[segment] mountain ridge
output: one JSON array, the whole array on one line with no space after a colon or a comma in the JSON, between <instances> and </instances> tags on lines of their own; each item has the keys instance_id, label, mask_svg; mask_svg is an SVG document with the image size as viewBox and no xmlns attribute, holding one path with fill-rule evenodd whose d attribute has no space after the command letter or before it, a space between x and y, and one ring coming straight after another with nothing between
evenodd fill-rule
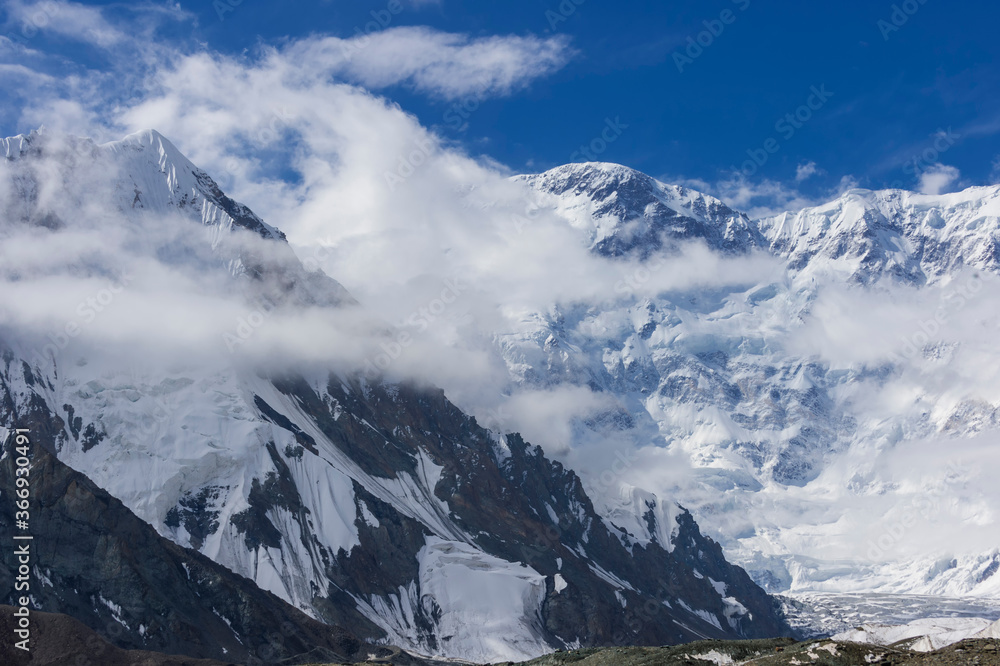
<instances>
[{"instance_id":1,"label":"mountain ridge","mask_svg":"<svg viewBox=\"0 0 1000 666\"><path fill-rule=\"evenodd\" d=\"M983 311L994 289L1000 228L997 185L940 195L854 189L825 204L754 221L764 242L749 250L783 262L782 274L757 283L734 281L710 290L684 289L655 293L650 289L627 289L613 302L562 303L497 331L497 351L508 363L511 393L583 386L624 406L615 428L591 427L609 421L601 416L581 425L587 437L623 437L637 450L680 452L694 467L687 487L653 491L681 497L733 557L749 569L757 582L774 591L877 591L901 593L991 594L1000 578L988 575L993 547L951 554L933 545L913 554L895 555L902 540L918 538L910 513L920 521L945 512L966 481L977 479L974 469L944 459L921 480L892 478L881 467L907 444L941 436L962 455L982 456L973 438L995 432L1000 397L983 388L939 387L950 364L963 354L986 354L987 340L949 341L992 326ZM608 173L633 174L628 168L586 164L554 169L574 175L574 184L549 208L588 235L576 211L606 210L600 228L627 235L633 219L644 219L649 196L634 197L633 205L607 209ZM872 501L903 487L897 507L882 506L884 527L870 527L860 512L846 518L837 509ZM904 378L928 387L912 388L912 406L875 415L865 411L887 387L905 393ZM642 244L651 249L650 272L679 254L668 230L661 240ZM855 530L862 545L853 557L829 555L824 543L838 545ZM990 487L979 480L974 487L979 520L991 520ZM822 348L830 327L877 339L840 338L840 347ZM920 483L932 489L929 501L913 495ZM691 238L717 249L711 233ZM786 500L804 512L776 511ZM538 188L546 194L553 188L537 175ZM775 513L754 507L774 501ZM725 215L714 222L714 229L726 228ZM873 329L852 322L876 319Z\"/></svg>"},{"instance_id":2,"label":"mountain ridge","mask_svg":"<svg viewBox=\"0 0 1000 666\"><path fill-rule=\"evenodd\" d=\"M654 499L644 513L652 533L674 534L656 527L657 515L677 523L674 543L640 540L608 524L595 511L577 476L516 436L491 434L449 402L441 391L317 368L264 373L223 357L212 362L122 365L111 355L80 346L47 359L29 358L16 340L8 340L0 380L0 422L9 427L31 412L59 458L109 491L164 537L204 554L302 610L365 638L380 639L373 625L391 642L422 652L469 658L528 657L559 647L612 642L675 642L702 636L754 636L788 631L773 601L739 569L728 565L716 543L703 536L688 513L655 511ZM172 146L154 132L144 132L98 149L111 165L114 223L180 213L195 227L206 229L214 259L201 262L199 270L223 272L237 282L251 304L267 300L280 308L303 306L339 313L356 310L356 303L332 278L305 271L278 232L218 193L186 163L169 164ZM15 200L18 224L37 225L50 219L49 234L79 222L55 200L42 205L30 197ZM23 169L23 192L40 191L31 160L48 156L28 150L7 167ZM178 233L171 251L184 257L197 253L203 238ZM69 183L80 163L55 155ZM244 233L278 247L242 243ZM468 587L496 592L475 599ZM654 616L641 615L642 607L656 608Z\"/></svg>"},{"instance_id":3,"label":"mountain ridge","mask_svg":"<svg viewBox=\"0 0 1000 666\"><path fill-rule=\"evenodd\" d=\"M10 398L7 416L36 399L68 425L55 436L67 461L120 492L124 502L165 536L207 554L310 613L333 622L336 605L352 605L397 643L425 652L493 658L603 641L675 641L703 634L756 631L739 611L748 609L772 631L784 630L750 580L725 567L722 546L770 591L806 590L850 583L897 591L988 592L997 584L992 553L866 565L809 556L844 528L825 516L838 508L817 504L818 526L760 508L788 497L878 498L894 487L869 464L870 441L887 452L906 439L944 433L955 442L1000 423L1000 400L937 397L933 422L920 404L902 415L865 419L855 407L921 359L837 367L811 353L786 349L786 340L814 315L821 283L847 283L859 294L889 289L946 288L965 270L997 273L997 187L937 196L852 190L832 202L794 214L754 221L710 196L661 182L618 164L561 166L544 174L517 177L586 238L593 253L615 262L668 260L699 241L721 256L770 255L788 263L785 276L763 283L645 295L627 294L612 304L558 304L523 326L495 332L498 357L508 364L511 392L527 387L583 386L611 397L618 406L583 423L582 431L685 453L694 462L690 487L638 489L621 481L621 497L590 496L579 478L512 433L501 436L480 428L440 393L349 374L235 372L225 365L142 375L69 364L28 368L43 389L32 390L22 369L11 364L0 379ZM304 272L282 237L185 166L165 164L174 149L154 132L140 132L111 152L141 158L114 200L127 217L175 209L212 232L210 244L253 302L351 309L357 304L337 282L322 274ZM447 574L476 580L481 570L519 591L506 610L496 614L443 583ZM157 458L159 497L121 483L110 472L142 455ZM167 400L198 428L198 437L156 419L152 433L138 427ZM645 600L664 601L679 630L654 629L632 613ZM230 250L227 236L246 231L283 248L273 256ZM158 457L156 446L121 447L131 430L176 444L186 463ZM504 628L502 646L460 631L474 610L479 625L521 618ZM527 474L532 490L513 514L495 503L523 486ZM646 571L685 571L686 583L656 578ZM943 504L961 482L938 479ZM585 623L577 610L589 604L602 626ZM700 551L719 567L712 575L692 553ZM714 540L704 540L692 517L704 522ZM392 571L380 571L378 552L393 561ZM862 461L836 476L852 455ZM58 229L59 216L37 219ZM239 483L214 483L214 478L241 478ZM679 497L692 513L676 508Z\"/></svg>"}]
</instances>

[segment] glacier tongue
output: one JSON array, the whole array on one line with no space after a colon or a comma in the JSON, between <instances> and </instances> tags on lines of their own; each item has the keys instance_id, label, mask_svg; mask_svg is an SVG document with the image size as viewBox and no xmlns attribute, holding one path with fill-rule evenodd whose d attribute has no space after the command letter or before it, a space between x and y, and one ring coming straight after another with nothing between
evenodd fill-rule
<instances>
[{"instance_id":1,"label":"glacier tongue","mask_svg":"<svg viewBox=\"0 0 1000 666\"><path fill-rule=\"evenodd\" d=\"M855 629L832 636L831 640L888 646L908 639L918 639L910 645L910 649L920 652L930 652L978 635L987 630L992 623L988 620L980 618L928 618L913 621L905 625L865 624Z\"/></svg>"}]
</instances>

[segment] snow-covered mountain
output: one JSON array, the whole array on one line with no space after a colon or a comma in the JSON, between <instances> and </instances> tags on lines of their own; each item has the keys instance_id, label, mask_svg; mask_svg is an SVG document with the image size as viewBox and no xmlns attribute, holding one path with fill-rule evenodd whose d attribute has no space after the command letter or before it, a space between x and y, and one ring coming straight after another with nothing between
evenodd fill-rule
<instances>
[{"instance_id":1,"label":"snow-covered mountain","mask_svg":"<svg viewBox=\"0 0 1000 666\"><path fill-rule=\"evenodd\" d=\"M1000 214L1000 187L972 187L959 193L933 196L898 190L874 191L851 189L838 199L827 204L762 220L760 226L773 251L787 258L792 272L835 272L854 282L870 285L888 275L900 281L921 285L953 275L962 268L972 267L993 272L1000 270L997 221Z\"/></svg>"},{"instance_id":2,"label":"snow-covered mountain","mask_svg":"<svg viewBox=\"0 0 1000 666\"><path fill-rule=\"evenodd\" d=\"M713 250L730 253L744 253L765 244L757 226L744 214L731 209L718 199L686 188L662 183L644 174L620 165L602 163L565 165L537 175L520 176L515 179L555 198L553 205L577 228L586 233L594 252L613 257L635 254L645 258L664 247L675 248L678 242L700 238Z\"/></svg>"},{"instance_id":3,"label":"snow-covered mountain","mask_svg":"<svg viewBox=\"0 0 1000 666\"><path fill-rule=\"evenodd\" d=\"M895 191L850 190L829 204L754 222L707 196L665 184L616 164L581 164L519 179L543 194L542 201L579 231L594 252L644 263L650 273L670 264L689 240L730 255L759 254L782 263L781 272L714 290L623 289L615 302L568 302L513 320L495 335L497 352L508 363L511 393L581 386L613 400L618 407L580 423L575 436L581 446L596 439L625 443L637 451L632 483L682 502L759 582L774 591L821 590L997 596L995 524L1000 498L984 470L996 460L999 395L992 372L995 362L997 243L1000 238L1000 187L981 187L939 197ZM686 476L668 471L675 465L691 465Z\"/></svg>"},{"instance_id":4,"label":"snow-covered mountain","mask_svg":"<svg viewBox=\"0 0 1000 666\"><path fill-rule=\"evenodd\" d=\"M30 416L37 442L120 501L162 536L200 553L320 620L342 627L363 639L392 643L426 653L490 661L534 656L559 647L602 644L671 643L705 637L766 636L788 631L774 603L742 570L727 563L718 544L702 536L690 513L643 490L630 491L628 509L599 513L577 475L513 433L491 433L450 403L438 388L383 381L346 362L352 344L377 344L388 328L366 314L336 281L302 266L278 230L229 198L161 135L148 130L107 145L34 133L3 141L0 240L10 251L3 276L18 302L0 299L0 426L11 428ZM761 237L744 217L705 197L642 184L662 205L647 235L668 227L681 238L699 234L718 212L730 226L716 240L732 251ZM107 600L133 643L142 644L147 610L110 596ZM331 347L336 362L292 354L272 335L275 327L296 333L303 349ZM335 322L356 336L316 340L315 321ZM29 250L39 237L53 250L44 260ZM26 294L52 295L52 301L25 308ZM689 228L675 210L694 211L702 222ZM46 610L72 612L50 594Z\"/></svg>"},{"instance_id":5,"label":"snow-covered mountain","mask_svg":"<svg viewBox=\"0 0 1000 666\"><path fill-rule=\"evenodd\" d=\"M1000 596L995 523L1000 495L988 472L1000 460L996 440L1000 406L995 346L1000 187L977 188L942 196L852 190L826 205L755 221L717 199L613 164L576 164L516 179L530 206L561 218L593 255L622 268L614 297L566 300L532 312L511 306L480 334L509 373L508 395L597 395L599 406L574 422L564 467L514 433L500 418L486 429L432 388L383 381L357 368L396 337L325 273L306 271L277 229L232 200L160 135L147 131L107 145L35 134L3 141L3 248L12 248L0 271L22 300L17 308L0 294L0 336L6 351L0 375L0 427L31 411L59 459L92 479L163 536L207 556L315 617L360 635L429 653L487 660L530 656L559 646L675 641L701 636L765 635L785 630L770 600L699 531L698 524L759 584L773 591ZM711 288L666 286L655 278L692 253L738 269ZM41 261L24 237L45 233L59 251ZM59 304L24 308L24 295L57 293L71 291ZM97 310L86 300L107 291L113 300Z\"/></svg>"}]
</instances>

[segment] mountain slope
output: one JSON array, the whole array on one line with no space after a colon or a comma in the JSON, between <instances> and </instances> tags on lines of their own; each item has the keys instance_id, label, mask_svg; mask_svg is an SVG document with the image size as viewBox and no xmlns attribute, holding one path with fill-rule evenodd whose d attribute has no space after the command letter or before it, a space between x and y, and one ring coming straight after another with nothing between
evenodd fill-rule
<instances>
[{"instance_id":1,"label":"mountain slope","mask_svg":"<svg viewBox=\"0 0 1000 666\"><path fill-rule=\"evenodd\" d=\"M52 446L50 415L40 410L23 414L17 422L31 432L31 547L33 567L28 580L33 609L65 613L112 640L119 647L243 662L256 659L266 662L292 660L296 663L318 659L351 661L365 658L373 648L343 630L319 623L207 558L164 539L121 504L82 475L59 462L47 449ZM14 534L15 464L7 442L0 463L0 535L10 542ZM0 589L9 590L2 602L13 603L23 592L14 591L14 573L18 568L13 548L4 550L4 566L0 571ZM46 638L35 630L33 647ZM91 650L86 655L96 659L98 652ZM377 628L370 626L373 637L379 635Z\"/></svg>"},{"instance_id":2,"label":"mountain slope","mask_svg":"<svg viewBox=\"0 0 1000 666\"><path fill-rule=\"evenodd\" d=\"M703 637L757 637L788 631L773 602L742 570L727 564L718 545L702 535L690 515L637 492L634 519L644 527L641 534L599 516L578 477L514 435L499 436L484 429L448 401L440 390L369 377L345 363L311 363L245 354L138 355L98 339L38 353L36 338L14 329L0 373L0 423L10 428L32 412L60 460L91 478L168 539L198 551L313 616L368 638L379 638L423 652L481 660L529 657L570 645L678 642ZM113 201L112 224L159 230L168 224L179 231L151 255L181 276L194 272L263 320L301 323L305 314L353 322L360 309L338 284L320 273L306 272L277 231L231 200L154 131L82 152L106 166L107 175L95 178L75 146L69 156L43 136L6 143L19 182L9 225L45 225L54 235L90 220L76 220L69 210L108 207L103 195ZM46 189L44 161L54 153L65 189L79 194L64 201L31 196ZM361 335L377 342L387 331L366 320ZM269 339L263 324L239 339ZM83 261L72 270L90 276L95 269Z\"/></svg>"},{"instance_id":3,"label":"mountain slope","mask_svg":"<svg viewBox=\"0 0 1000 666\"><path fill-rule=\"evenodd\" d=\"M0 643L0 660L13 666L62 666L80 662L76 661L85 655L92 659L99 658L102 666L231 666L232 662L212 660L195 660L189 657L167 655L150 651L126 651L114 646L68 615L33 612L31 617L35 623L31 653L23 652L9 642ZM15 609L9 606L0 606L0 630L12 636L17 625L17 619L13 615Z\"/></svg>"},{"instance_id":4,"label":"mountain slope","mask_svg":"<svg viewBox=\"0 0 1000 666\"><path fill-rule=\"evenodd\" d=\"M749 253L782 261L784 270L714 288L656 291L639 283L613 300L566 302L519 317L494 333L496 352L508 365L511 395L584 387L612 406L577 423L572 446L583 448L601 440L635 451L631 477L620 480L684 502L713 537L767 589L991 595L998 582L988 530L1000 500L979 467L994 458L1000 399L989 377L996 320L988 304L997 294L998 186L939 196L852 190L828 204L747 224L753 231L734 236L734 217L728 209L707 205L698 226L679 234L731 255ZM621 166L584 163L521 179L553 199L547 204L602 255L611 254L632 275L670 265L677 231L648 213L655 197L679 192ZM645 466L665 459L692 466L687 476L645 474ZM629 504L612 501L601 512L630 513ZM735 247L719 242L720 232L743 240ZM944 542L928 536L938 529L950 530ZM628 244L632 228L642 242Z\"/></svg>"}]
</instances>

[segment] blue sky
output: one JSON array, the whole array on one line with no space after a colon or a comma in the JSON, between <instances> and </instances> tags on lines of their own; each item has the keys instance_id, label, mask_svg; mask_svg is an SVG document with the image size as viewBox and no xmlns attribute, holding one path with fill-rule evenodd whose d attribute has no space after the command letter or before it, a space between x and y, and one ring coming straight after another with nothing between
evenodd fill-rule
<instances>
[{"instance_id":1,"label":"blue sky","mask_svg":"<svg viewBox=\"0 0 1000 666\"><path fill-rule=\"evenodd\" d=\"M775 132L775 122L807 101L811 86L825 85L834 95L757 173L768 178L793 179L800 164L814 161L827 174L816 182L831 184L846 174L875 185L915 179L901 169L904 163L933 144L933 134L949 127L962 136L940 160L957 166L973 183L988 179L1000 145L994 132L1000 132L997 81L997 42L993 29L1000 15L997 5L927 2L897 30L887 30L887 41L878 22L892 19L892 3L866 2L814 3L767 3L754 1L604 3L587 0L555 27L579 52L564 69L513 98L494 101L470 116L468 130L456 133L440 121L444 106L392 91L428 124L444 125L443 134L480 149L516 169L544 168L564 161L601 131L605 118L619 118L630 127L600 157L653 173L714 180L722 170L738 167ZM557 2L471 3L446 2L400 18L427 23L452 31L550 34L546 11L560 11ZM732 22L699 53L679 71L674 53L687 57L688 38L696 38L726 10L733 12ZM361 10L343 13L331 22L357 26L367 17Z\"/></svg>"},{"instance_id":2,"label":"blue sky","mask_svg":"<svg viewBox=\"0 0 1000 666\"><path fill-rule=\"evenodd\" d=\"M870 188L892 186L939 191L995 182L1000 144L1000 99L996 31L1000 8L988 3L903 2L765 3L759 0L612 3L595 0L515 0L503 3L401 0L273 3L258 0L131 4L27 2L4 2L6 34L18 37L27 20L51 10L65 18L79 8L96 9L105 24L139 42L151 42L189 54L201 50L252 60L262 47L278 47L309 36L328 35L347 39L392 38L404 27L417 26L471 40L530 38L560 51L555 60L532 75L530 56L512 82L487 89L443 93L409 78L386 82L369 74L341 76L391 100L451 145L475 156L484 156L516 172L536 171L589 157L622 163L666 180L689 182L749 205L762 201L737 194L732 171L742 172L746 186L777 207L821 198L851 182ZM155 60L146 47L117 40L83 39L45 19L24 43L36 54L30 58L8 44L0 51L7 68L22 62L55 76L119 72L138 50ZM12 96L0 118L5 136L30 129L23 122L54 123L43 115L18 113L17 107L31 104ZM116 103L133 93L123 88L112 96ZM131 72L139 79L150 74L146 69Z\"/></svg>"}]
</instances>

